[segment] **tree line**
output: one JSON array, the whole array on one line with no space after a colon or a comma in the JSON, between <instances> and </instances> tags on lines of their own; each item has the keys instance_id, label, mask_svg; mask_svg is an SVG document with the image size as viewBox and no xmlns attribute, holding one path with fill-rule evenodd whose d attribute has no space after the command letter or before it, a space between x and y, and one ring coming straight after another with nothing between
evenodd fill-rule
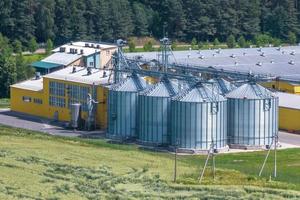
<instances>
[{"instance_id":1,"label":"tree line","mask_svg":"<svg viewBox=\"0 0 300 200\"><path fill-rule=\"evenodd\" d=\"M177 40L191 42L194 38L198 41L208 41L212 42L217 39L218 41L225 42L230 34L237 39L242 36L247 40L253 40L256 36L261 34L284 41L288 40L289 34L294 34L297 38L300 33L299 25L300 21L298 0L177 0L74 0L1 0L0 5L0 32L11 40L19 40L25 46L30 46L30 41L34 38L39 43L43 43L50 39L57 45L65 43L73 40L82 40L113 41L118 38L127 38L131 36L151 36L156 38L160 38L164 35Z\"/></svg>"}]
</instances>

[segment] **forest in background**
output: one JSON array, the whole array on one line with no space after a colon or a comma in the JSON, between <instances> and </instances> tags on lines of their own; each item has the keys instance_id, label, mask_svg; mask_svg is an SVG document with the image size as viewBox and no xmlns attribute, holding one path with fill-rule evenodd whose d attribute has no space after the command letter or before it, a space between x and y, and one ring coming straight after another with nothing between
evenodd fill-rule
<instances>
[{"instance_id":1,"label":"forest in background","mask_svg":"<svg viewBox=\"0 0 300 200\"><path fill-rule=\"evenodd\" d=\"M253 44L257 46L263 46L271 44L277 46L286 43L293 45L297 43L300 35L300 9L299 0L0 0L0 98L9 97L9 85L33 77L34 72L33 68L29 66L30 62L23 57L23 51L35 52L38 47L45 47L47 56L53 47L72 41L83 40L114 42L119 38L129 39L129 46L128 51L151 51L159 49L153 46L156 40L166 35L173 41L172 48L179 50L186 48L198 49L207 48L220 48L248 47ZM132 38L150 38L151 40L145 42L143 48L137 49L135 42ZM187 43L191 46L176 46L180 43Z\"/></svg>"},{"instance_id":2,"label":"forest in background","mask_svg":"<svg viewBox=\"0 0 300 200\"><path fill-rule=\"evenodd\" d=\"M25 46L29 46L30 42L33 38L39 43L45 43L50 38L56 46L70 41L83 40L92 40L112 42L119 38L127 39L131 36L135 36L139 37L148 36L156 38L160 38L165 34L173 40L189 42L194 39L198 41L213 41L217 39L222 42L227 40L229 34L237 38L242 36L247 40L253 40L258 34L264 34L282 41L288 40L289 34L294 34L297 38L300 33L300 21L298 0L40 0L39 0L0 0L0 32L12 41L19 40Z\"/></svg>"}]
</instances>

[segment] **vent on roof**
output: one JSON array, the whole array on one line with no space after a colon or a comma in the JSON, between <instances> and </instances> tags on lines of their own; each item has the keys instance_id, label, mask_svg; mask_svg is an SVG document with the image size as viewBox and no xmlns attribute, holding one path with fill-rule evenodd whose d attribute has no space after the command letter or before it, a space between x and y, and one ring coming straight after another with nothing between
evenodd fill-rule
<instances>
[{"instance_id":1,"label":"vent on roof","mask_svg":"<svg viewBox=\"0 0 300 200\"><path fill-rule=\"evenodd\" d=\"M265 57L265 53L263 51L260 55L260 56Z\"/></svg>"},{"instance_id":2,"label":"vent on roof","mask_svg":"<svg viewBox=\"0 0 300 200\"><path fill-rule=\"evenodd\" d=\"M92 68L91 67L87 67L87 75L91 75L92 73Z\"/></svg>"},{"instance_id":3,"label":"vent on roof","mask_svg":"<svg viewBox=\"0 0 300 200\"><path fill-rule=\"evenodd\" d=\"M274 60L271 60L270 63L273 64L274 62Z\"/></svg>"},{"instance_id":4,"label":"vent on roof","mask_svg":"<svg viewBox=\"0 0 300 200\"><path fill-rule=\"evenodd\" d=\"M200 55L199 58L200 59L204 59L204 55Z\"/></svg>"},{"instance_id":5,"label":"vent on roof","mask_svg":"<svg viewBox=\"0 0 300 200\"><path fill-rule=\"evenodd\" d=\"M72 71L72 73L76 73L76 66L73 66Z\"/></svg>"},{"instance_id":6,"label":"vent on roof","mask_svg":"<svg viewBox=\"0 0 300 200\"><path fill-rule=\"evenodd\" d=\"M289 54L292 55L294 56L295 55L295 51L293 51Z\"/></svg>"},{"instance_id":7,"label":"vent on roof","mask_svg":"<svg viewBox=\"0 0 300 200\"><path fill-rule=\"evenodd\" d=\"M41 77L41 76L40 72L35 72L35 80L39 80Z\"/></svg>"},{"instance_id":8,"label":"vent on roof","mask_svg":"<svg viewBox=\"0 0 300 200\"><path fill-rule=\"evenodd\" d=\"M236 55L235 54L231 54L230 58L231 57L232 58L236 58Z\"/></svg>"},{"instance_id":9,"label":"vent on roof","mask_svg":"<svg viewBox=\"0 0 300 200\"><path fill-rule=\"evenodd\" d=\"M85 43L85 47L89 47L89 44L87 43Z\"/></svg>"},{"instance_id":10,"label":"vent on roof","mask_svg":"<svg viewBox=\"0 0 300 200\"><path fill-rule=\"evenodd\" d=\"M218 49L217 51L216 49L216 53L220 54L221 50L222 49Z\"/></svg>"},{"instance_id":11,"label":"vent on roof","mask_svg":"<svg viewBox=\"0 0 300 200\"><path fill-rule=\"evenodd\" d=\"M262 66L262 62L259 62L255 65L259 66Z\"/></svg>"},{"instance_id":12,"label":"vent on roof","mask_svg":"<svg viewBox=\"0 0 300 200\"><path fill-rule=\"evenodd\" d=\"M282 51L282 54L285 54L285 51Z\"/></svg>"},{"instance_id":13,"label":"vent on roof","mask_svg":"<svg viewBox=\"0 0 300 200\"><path fill-rule=\"evenodd\" d=\"M291 59L288 63L292 65L294 65L296 63L292 60Z\"/></svg>"},{"instance_id":14,"label":"vent on roof","mask_svg":"<svg viewBox=\"0 0 300 200\"><path fill-rule=\"evenodd\" d=\"M277 49L277 51L281 51L281 47L280 45Z\"/></svg>"},{"instance_id":15,"label":"vent on roof","mask_svg":"<svg viewBox=\"0 0 300 200\"><path fill-rule=\"evenodd\" d=\"M93 48L94 48L94 44L89 45Z\"/></svg>"},{"instance_id":16,"label":"vent on roof","mask_svg":"<svg viewBox=\"0 0 300 200\"><path fill-rule=\"evenodd\" d=\"M59 51L61 52L65 52L66 48L64 47L60 47Z\"/></svg>"},{"instance_id":17,"label":"vent on roof","mask_svg":"<svg viewBox=\"0 0 300 200\"><path fill-rule=\"evenodd\" d=\"M96 46L98 50L99 49L101 48L99 44Z\"/></svg>"},{"instance_id":18,"label":"vent on roof","mask_svg":"<svg viewBox=\"0 0 300 200\"><path fill-rule=\"evenodd\" d=\"M238 65L238 62L235 62L235 65Z\"/></svg>"},{"instance_id":19,"label":"vent on roof","mask_svg":"<svg viewBox=\"0 0 300 200\"><path fill-rule=\"evenodd\" d=\"M247 53L245 52L243 52L244 57Z\"/></svg>"},{"instance_id":20,"label":"vent on roof","mask_svg":"<svg viewBox=\"0 0 300 200\"><path fill-rule=\"evenodd\" d=\"M84 54L84 50L82 48L80 51L80 54Z\"/></svg>"},{"instance_id":21,"label":"vent on roof","mask_svg":"<svg viewBox=\"0 0 300 200\"><path fill-rule=\"evenodd\" d=\"M107 77L107 75L105 71L103 73L103 77L102 75L103 78Z\"/></svg>"},{"instance_id":22,"label":"vent on roof","mask_svg":"<svg viewBox=\"0 0 300 200\"><path fill-rule=\"evenodd\" d=\"M262 51L262 47L261 46L258 50L260 53Z\"/></svg>"},{"instance_id":23,"label":"vent on roof","mask_svg":"<svg viewBox=\"0 0 300 200\"><path fill-rule=\"evenodd\" d=\"M214 58L216 55L216 54L212 54Z\"/></svg>"}]
</instances>

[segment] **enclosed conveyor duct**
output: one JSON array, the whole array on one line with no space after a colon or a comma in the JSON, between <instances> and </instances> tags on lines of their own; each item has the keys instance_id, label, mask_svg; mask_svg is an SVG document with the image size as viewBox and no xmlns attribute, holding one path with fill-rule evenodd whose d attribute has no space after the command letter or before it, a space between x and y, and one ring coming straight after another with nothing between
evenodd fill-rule
<instances>
[{"instance_id":1,"label":"enclosed conveyor duct","mask_svg":"<svg viewBox=\"0 0 300 200\"><path fill-rule=\"evenodd\" d=\"M222 78L212 78L214 79L209 79L211 80L207 81L214 84L207 84L208 88L209 87L216 92L224 96L225 95L235 89L236 89L236 86L232 83Z\"/></svg>"},{"instance_id":2,"label":"enclosed conveyor duct","mask_svg":"<svg viewBox=\"0 0 300 200\"><path fill-rule=\"evenodd\" d=\"M265 88L255 83L246 83L241 86L226 95L228 102L228 131L229 141L230 145L235 146L241 147L252 146L261 146L270 145L272 141L273 136L277 135L278 131L278 99L275 95Z\"/></svg>"},{"instance_id":3,"label":"enclosed conveyor duct","mask_svg":"<svg viewBox=\"0 0 300 200\"><path fill-rule=\"evenodd\" d=\"M163 77L159 83L141 93L139 97L139 139L143 144L147 144L157 146L167 145L170 144L170 125L171 121L170 117L171 105L171 97L175 96L178 92L178 85L171 81L167 77Z\"/></svg>"},{"instance_id":4,"label":"enclosed conveyor duct","mask_svg":"<svg viewBox=\"0 0 300 200\"><path fill-rule=\"evenodd\" d=\"M193 150L193 151L210 149L212 143L215 149L220 149L226 147L227 135L227 100L219 94L214 92L209 88L201 83L198 83L172 99L172 129L171 140L172 146L176 146L181 149Z\"/></svg>"},{"instance_id":5,"label":"enclosed conveyor duct","mask_svg":"<svg viewBox=\"0 0 300 200\"><path fill-rule=\"evenodd\" d=\"M108 100L108 131L107 135L109 138L122 140L129 139L137 137L137 120L138 98L138 93L143 90L147 87L145 80L141 78L136 74L132 74L131 76L117 84L110 87L109 91Z\"/></svg>"}]
</instances>

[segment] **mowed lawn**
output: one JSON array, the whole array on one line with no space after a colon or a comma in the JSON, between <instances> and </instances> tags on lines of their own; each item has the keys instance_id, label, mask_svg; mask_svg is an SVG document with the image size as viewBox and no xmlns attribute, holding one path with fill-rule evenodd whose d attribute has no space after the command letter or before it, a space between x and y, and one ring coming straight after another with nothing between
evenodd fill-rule
<instances>
[{"instance_id":1,"label":"mowed lawn","mask_svg":"<svg viewBox=\"0 0 300 200\"><path fill-rule=\"evenodd\" d=\"M205 156L179 156L177 182L173 184L174 155L167 153L152 152L139 149L137 145L126 145L110 144L103 140L94 140L71 138L54 137L28 131L0 126L0 199L148 199L228 199L300 199L300 176L300 150L296 149L278 151L278 179L269 181L271 171L272 159L268 164L263 178L257 178L258 173L266 152L218 155L216 159L217 163L217 175L215 180L212 179L210 169L206 172L202 186L197 181L200 171L204 164Z\"/></svg>"}]
</instances>

